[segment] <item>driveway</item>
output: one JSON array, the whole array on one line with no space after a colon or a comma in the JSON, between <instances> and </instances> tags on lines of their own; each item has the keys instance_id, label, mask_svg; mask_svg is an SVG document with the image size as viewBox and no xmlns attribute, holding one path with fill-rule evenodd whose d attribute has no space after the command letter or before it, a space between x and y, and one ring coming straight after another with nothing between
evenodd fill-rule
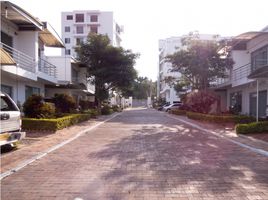
<instances>
[{"instance_id":1,"label":"driveway","mask_svg":"<svg viewBox=\"0 0 268 200\"><path fill-rule=\"evenodd\" d=\"M230 200L241 199L249 200L260 199L268 199L268 157L237 144L211 134L192 127L173 118L167 117L164 113L148 109L133 109L125 111L119 115L42 158L34 162L2 180L1 185L1 196L3 200L20 199L49 199L92 200L113 199L117 200L130 199L145 200L163 199L174 200L209 199L213 200L218 199Z\"/></svg>"}]
</instances>

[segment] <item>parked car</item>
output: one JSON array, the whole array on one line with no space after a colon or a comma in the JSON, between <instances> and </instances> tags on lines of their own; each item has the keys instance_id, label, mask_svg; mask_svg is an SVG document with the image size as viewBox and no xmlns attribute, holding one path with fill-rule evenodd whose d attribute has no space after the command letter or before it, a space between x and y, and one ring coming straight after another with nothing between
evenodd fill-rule
<instances>
[{"instance_id":1,"label":"parked car","mask_svg":"<svg viewBox=\"0 0 268 200\"><path fill-rule=\"evenodd\" d=\"M170 103L165 103L165 104L159 107L158 108L159 111L163 110L163 108L170 105Z\"/></svg>"},{"instance_id":2,"label":"parked car","mask_svg":"<svg viewBox=\"0 0 268 200\"><path fill-rule=\"evenodd\" d=\"M1 103L0 116L1 117L0 124L1 129L0 132L0 146L5 145L11 145L25 137L25 132L21 132L21 113L19 109L15 103L7 94L0 92L1 99Z\"/></svg>"},{"instance_id":3,"label":"parked car","mask_svg":"<svg viewBox=\"0 0 268 200\"><path fill-rule=\"evenodd\" d=\"M181 103L174 103L172 104L171 104L167 106L163 107L163 111L166 111L167 112L172 109L177 109L183 104Z\"/></svg>"}]
</instances>

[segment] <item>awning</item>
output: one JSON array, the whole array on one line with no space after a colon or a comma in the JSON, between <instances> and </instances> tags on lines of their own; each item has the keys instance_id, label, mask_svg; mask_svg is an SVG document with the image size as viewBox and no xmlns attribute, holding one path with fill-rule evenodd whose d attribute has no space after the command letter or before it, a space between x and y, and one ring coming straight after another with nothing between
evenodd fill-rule
<instances>
[{"instance_id":1,"label":"awning","mask_svg":"<svg viewBox=\"0 0 268 200\"><path fill-rule=\"evenodd\" d=\"M8 1L1 1L1 18L6 19L9 21L10 21L17 25L20 31L35 30L42 30L42 26L43 26L42 22L37 19L27 12L18 6Z\"/></svg>"},{"instance_id":2,"label":"awning","mask_svg":"<svg viewBox=\"0 0 268 200\"><path fill-rule=\"evenodd\" d=\"M44 26L44 28L43 30L39 32L39 36L40 40L44 43L45 46L50 47L56 47L63 48L65 47L63 42L60 37L59 37L57 33L53 28L53 27L48 24L47 22L43 22Z\"/></svg>"},{"instance_id":3,"label":"awning","mask_svg":"<svg viewBox=\"0 0 268 200\"><path fill-rule=\"evenodd\" d=\"M3 65L16 65L16 63L12 57L11 57L9 53L8 53L2 48L0 48L0 53L1 55L0 60L0 64Z\"/></svg>"}]
</instances>

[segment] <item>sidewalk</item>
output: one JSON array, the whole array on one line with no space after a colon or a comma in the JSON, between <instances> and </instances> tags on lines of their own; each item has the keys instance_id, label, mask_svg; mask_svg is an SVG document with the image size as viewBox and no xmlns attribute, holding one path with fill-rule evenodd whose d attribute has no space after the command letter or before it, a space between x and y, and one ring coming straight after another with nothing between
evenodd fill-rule
<instances>
[{"instance_id":1,"label":"sidewalk","mask_svg":"<svg viewBox=\"0 0 268 200\"><path fill-rule=\"evenodd\" d=\"M178 119L178 120L185 121L192 124L197 125L209 131L213 131L214 132L218 135L223 136L227 138L229 138L233 140L252 147L266 151L268 151L268 133L266 134L256 134L244 135L236 134L234 127L234 124L221 124L211 123L203 121L194 120L190 119L185 116L181 116L172 114L165 114L166 116Z\"/></svg>"},{"instance_id":2,"label":"sidewalk","mask_svg":"<svg viewBox=\"0 0 268 200\"><path fill-rule=\"evenodd\" d=\"M16 167L23 164L26 161L47 151L51 148L71 138L75 137L78 133L99 123L113 116L115 114L107 116L99 116L95 119L91 119L85 122L80 123L76 125L59 130L54 133L50 132L34 131L27 131L26 138L22 140L18 146L18 149L10 152L4 153L1 156L1 173L11 170Z\"/></svg>"}]
</instances>

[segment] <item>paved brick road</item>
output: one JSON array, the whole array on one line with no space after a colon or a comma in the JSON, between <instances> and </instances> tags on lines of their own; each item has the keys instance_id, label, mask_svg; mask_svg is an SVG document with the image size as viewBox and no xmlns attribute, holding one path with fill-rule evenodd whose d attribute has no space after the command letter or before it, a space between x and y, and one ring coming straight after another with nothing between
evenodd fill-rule
<instances>
[{"instance_id":1,"label":"paved brick road","mask_svg":"<svg viewBox=\"0 0 268 200\"><path fill-rule=\"evenodd\" d=\"M203 199L222 199L226 200L244 199L248 200L263 199L268 199L268 158L250 151L235 144L207 133L203 133L181 123L176 120L165 117L163 113L151 110L131 110L125 112L94 130L59 149L51 153L47 156L29 165L17 172L3 179L1 185L1 196L3 200L20 199L49 199L92 200L113 199L117 200L130 199L145 199L152 200L157 199L180 200Z\"/></svg>"}]
</instances>

